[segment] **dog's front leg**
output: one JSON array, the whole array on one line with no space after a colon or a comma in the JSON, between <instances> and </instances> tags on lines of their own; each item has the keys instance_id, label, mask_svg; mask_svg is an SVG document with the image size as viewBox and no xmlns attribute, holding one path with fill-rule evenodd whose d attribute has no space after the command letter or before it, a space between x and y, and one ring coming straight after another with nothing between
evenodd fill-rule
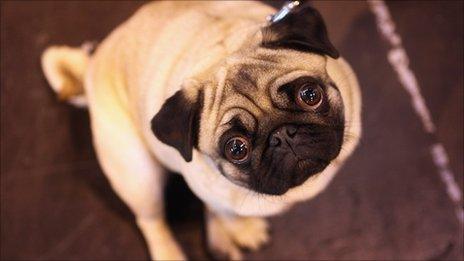
<instances>
[{"instance_id":1,"label":"dog's front leg","mask_svg":"<svg viewBox=\"0 0 464 261\"><path fill-rule=\"evenodd\" d=\"M207 236L208 247L212 255L219 259L228 258L234 260L242 260L241 248L252 250L257 250L264 244L268 242L269 238L268 231L268 223L264 218L252 217L241 217L236 215L213 210L212 208L206 208Z\"/></svg>"}]
</instances>

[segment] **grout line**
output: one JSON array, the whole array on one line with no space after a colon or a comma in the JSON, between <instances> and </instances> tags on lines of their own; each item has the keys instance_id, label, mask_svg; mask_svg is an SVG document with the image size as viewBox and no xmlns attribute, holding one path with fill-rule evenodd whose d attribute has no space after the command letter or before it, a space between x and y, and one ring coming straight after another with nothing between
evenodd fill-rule
<instances>
[{"instance_id":1,"label":"grout line","mask_svg":"<svg viewBox=\"0 0 464 261\"><path fill-rule=\"evenodd\" d=\"M395 71L403 88L409 93L412 105L417 115L421 121L425 132L431 134L435 134L436 128L431 116L430 112L420 91L420 87L414 73L409 66L409 59L402 43L401 37L395 30L395 25L392 19L388 8L383 0L369 0L368 3L371 11L375 16L378 29L385 40L390 44L390 48L388 52L388 60ZM449 160L445 148L440 142L436 142L430 148L430 152L434 163L437 169L441 179L445 185L448 196L454 204L456 216L462 226L464 224L464 210L461 205L462 199L462 193L449 166Z\"/></svg>"},{"instance_id":2,"label":"grout line","mask_svg":"<svg viewBox=\"0 0 464 261\"><path fill-rule=\"evenodd\" d=\"M402 44L401 36L395 32L395 25L391 18L391 16L388 8L382 0L370 0L368 2L371 10L374 14L376 18L378 28L385 40L387 40L391 46L391 48L388 53L388 59L393 68L396 72L401 83L408 93L409 93L413 107L420 119L426 132L430 133L434 133L436 128L433 122L429 111L426 105L416 78L413 72L409 67L409 59L405 50Z\"/></svg>"}]
</instances>

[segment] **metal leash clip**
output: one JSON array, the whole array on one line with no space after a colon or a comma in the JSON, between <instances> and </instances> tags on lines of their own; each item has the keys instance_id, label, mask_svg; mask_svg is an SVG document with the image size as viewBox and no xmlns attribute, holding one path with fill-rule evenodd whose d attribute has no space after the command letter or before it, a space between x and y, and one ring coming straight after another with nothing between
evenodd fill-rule
<instances>
[{"instance_id":1,"label":"metal leash clip","mask_svg":"<svg viewBox=\"0 0 464 261\"><path fill-rule=\"evenodd\" d=\"M285 3L283 7L276 13L267 17L267 21L270 23L274 23L277 22L282 19L296 7L299 5L300 5L300 1L290 1L286 3Z\"/></svg>"}]
</instances>

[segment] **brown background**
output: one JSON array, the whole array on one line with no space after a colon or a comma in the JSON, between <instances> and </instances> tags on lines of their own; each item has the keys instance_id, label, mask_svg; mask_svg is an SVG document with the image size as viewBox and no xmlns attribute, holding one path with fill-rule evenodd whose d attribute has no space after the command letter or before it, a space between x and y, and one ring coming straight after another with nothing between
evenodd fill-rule
<instances>
[{"instance_id":1,"label":"brown background","mask_svg":"<svg viewBox=\"0 0 464 261\"><path fill-rule=\"evenodd\" d=\"M129 211L111 190L98 165L92 146L87 113L57 101L40 72L39 57L45 47L52 44L78 45L87 40L101 40L117 25L127 19L143 2L1 2L1 259L102 259L123 260L148 258L146 247ZM435 139L425 134L411 106L409 97L399 83L387 60L386 54L388 47L378 34L374 18L365 2L315 2L316 6L325 17L333 43L353 66L359 77L363 93L363 107L364 135L361 146L325 192L310 202L302 203L283 215L271 218L273 242L261 251L246 255L252 259L463 259L462 227L457 220L452 203L430 157L429 148ZM411 60L410 65L416 74L424 96L438 127L438 140L443 142L450 157L451 167L462 190L463 156L463 3L459 1L389 2L389 6ZM202 205L188 190L179 176L170 181L168 193L169 219L188 255L195 259L206 258L204 247Z\"/></svg>"}]
</instances>

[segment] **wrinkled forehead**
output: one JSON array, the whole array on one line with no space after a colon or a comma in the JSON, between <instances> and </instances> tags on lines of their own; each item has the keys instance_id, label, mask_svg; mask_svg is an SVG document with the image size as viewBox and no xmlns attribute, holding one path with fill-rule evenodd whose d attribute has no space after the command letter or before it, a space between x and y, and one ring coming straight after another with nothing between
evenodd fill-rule
<instances>
[{"instance_id":1,"label":"wrinkled forehead","mask_svg":"<svg viewBox=\"0 0 464 261\"><path fill-rule=\"evenodd\" d=\"M226 66L229 72L227 76L228 80L240 79L242 75L246 74L255 76L259 76L260 80L262 81L274 79L280 75L299 70L305 71L309 74L321 76L326 76L326 58L323 56L311 53L300 52L288 49L277 49L257 48L253 50L244 50L229 57L226 61ZM263 83L259 85L267 85Z\"/></svg>"},{"instance_id":2,"label":"wrinkled forehead","mask_svg":"<svg viewBox=\"0 0 464 261\"><path fill-rule=\"evenodd\" d=\"M205 109L210 117L208 121L216 127L214 133L218 134L227 129L238 119L243 123L248 130L256 131L260 125L266 125L266 120L274 121L281 117L288 116L289 111L280 111L273 103L279 87L300 77L309 76L317 79L325 83L330 83L331 80L326 71L326 57L319 55L289 50L258 48L252 50L244 50L227 58L225 65L216 73L214 87L207 92L209 98L205 100ZM337 104L341 99L336 91L330 88L327 93L332 104Z\"/></svg>"},{"instance_id":3,"label":"wrinkled forehead","mask_svg":"<svg viewBox=\"0 0 464 261\"><path fill-rule=\"evenodd\" d=\"M221 100L220 108L223 112L237 106L249 108L251 114L258 115L275 110L272 104L273 95L279 87L300 77L309 76L317 79L325 83L332 83L332 82L326 71L326 57L319 55L289 50L258 48L252 51L245 50L232 56L227 59L226 64L219 76L217 88L224 89L221 91L226 98ZM224 113L219 112L221 116L225 117ZM335 100L337 95L333 95Z\"/></svg>"}]
</instances>

